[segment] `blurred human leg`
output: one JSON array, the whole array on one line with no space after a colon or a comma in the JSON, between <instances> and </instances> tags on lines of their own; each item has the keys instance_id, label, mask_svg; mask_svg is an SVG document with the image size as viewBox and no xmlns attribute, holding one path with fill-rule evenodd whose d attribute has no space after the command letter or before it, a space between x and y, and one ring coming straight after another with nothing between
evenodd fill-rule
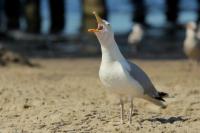
<instances>
[{"instance_id":1,"label":"blurred human leg","mask_svg":"<svg viewBox=\"0 0 200 133\"><path fill-rule=\"evenodd\" d=\"M49 0L50 9L51 23L50 32L53 33L58 33L62 31L64 27L65 22L64 21L64 8L65 8L64 4L64 0Z\"/></svg>"},{"instance_id":2,"label":"blurred human leg","mask_svg":"<svg viewBox=\"0 0 200 133\"><path fill-rule=\"evenodd\" d=\"M168 22L172 24L176 24L177 22L179 10L178 4L179 6L179 0L166 0L166 18Z\"/></svg>"},{"instance_id":3,"label":"blurred human leg","mask_svg":"<svg viewBox=\"0 0 200 133\"><path fill-rule=\"evenodd\" d=\"M11 30L15 29L19 29L20 27L19 21L20 15L20 11L21 13L20 8L20 0L5 0L4 3L5 14L7 19L7 29L11 29Z\"/></svg>"},{"instance_id":4,"label":"blurred human leg","mask_svg":"<svg viewBox=\"0 0 200 133\"><path fill-rule=\"evenodd\" d=\"M40 9L40 0L26 0L25 7L25 15L27 23L27 31L33 33L38 33L40 32L41 24Z\"/></svg>"},{"instance_id":5,"label":"blurred human leg","mask_svg":"<svg viewBox=\"0 0 200 133\"><path fill-rule=\"evenodd\" d=\"M133 13L133 20L135 23L139 23L143 25L147 24L146 23L145 21L146 11L144 0L131 0L132 6L133 4L135 11L134 9L132 15Z\"/></svg>"}]
</instances>

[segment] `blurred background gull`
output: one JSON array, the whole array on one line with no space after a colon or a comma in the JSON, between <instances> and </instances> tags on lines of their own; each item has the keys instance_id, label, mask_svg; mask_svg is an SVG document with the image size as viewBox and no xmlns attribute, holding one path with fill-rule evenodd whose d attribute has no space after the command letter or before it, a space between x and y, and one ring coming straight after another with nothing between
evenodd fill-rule
<instances>
[{"instance_id":1,"label":"blurred background gull","mask_svg":"<svg viewBox=\"0 0 200 133\"><path fill-rule=\"evenodd\" d=\"M5 48L29 57L54 57L89 56L96 56L100 55L99 45L95 45L97 42L93 35L86 32L89 27L96 27L96 22L92 15L92 11L96 11L103 18L110 22L116 35L116 39L120 48L126 56L132 56L140 58L185 58L183 50L183 43L185 36L185 24L191 21L193 21L198 24L200 19L200 0L116 0L103 0L99 1L91 0L60 0L56 1L52 0L0 0L0 40L1 48ZM130 35L133 34L132 27L137 27L137 25L141 25L141 36L134 42L130 39ZM127 43L136 43L140 50L134 51Z\"/></svg>"},{"instance_id":2,"label":"blurred background gull","mask_svg":"<svg viewBox=\"0 0 200 133\"><path fill-rule=\"evenodd\" d=\"M186 37L184 41L184 51L188 58L194 60L196 60L198 63L200 60L200 41L198 37L198 35L197 26L195 22L189 22L186 26Z\"/></svg>"},{"instance_id":3,"label":"blurred background gull","mask_svg":"<svg viewBox=\"0 0 200 133\"><path fill-rule=\"evenodd\" d=\"M142 26L139 24L135 23L132 28L132 30L128 37L128 42L131 46L132 44L133 49L135 53L138 52L139 52L141 44L140 44L143 38L144 34Z\"/></svg>"}]
</instances>

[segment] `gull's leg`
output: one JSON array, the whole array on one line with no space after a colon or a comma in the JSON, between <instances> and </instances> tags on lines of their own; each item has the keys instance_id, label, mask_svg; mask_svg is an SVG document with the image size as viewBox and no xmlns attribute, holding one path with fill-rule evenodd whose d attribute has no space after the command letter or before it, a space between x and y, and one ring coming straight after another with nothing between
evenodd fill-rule
<instances>
[{"instance_id":1,"label":"gull's leg","mask_svg":"<svg viewBox=\"0 0 200 133\"><path fill-rule=\"evenodd\" d=\"M124 122L124 104L122 99L120 99L120 103L121 113L121 124L125 123Z\"/></svg>"},{"instance_id":2,"label":"gull's leg","mask_svg":"<svg viewBox=\"0 0 200 133\"><path fill-rule=\"evenodd\" d=\"M133 110L133 99L131 97L130 101L130 105L129 114L129 124L133 123L132 122L132 118Z\"/></svg>"}]
</instances>

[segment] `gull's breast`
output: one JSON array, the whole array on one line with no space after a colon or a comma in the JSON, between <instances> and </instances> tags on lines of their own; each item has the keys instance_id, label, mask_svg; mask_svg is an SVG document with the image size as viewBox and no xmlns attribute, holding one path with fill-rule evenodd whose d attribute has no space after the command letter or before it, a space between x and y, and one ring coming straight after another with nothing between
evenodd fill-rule
<instances>
[{"instance_id":1,"label":"gull's breast","mask_svg":"<svg viewBox=\"0 0 200 133\"><path fill-rule=\"evenodd\" d=\"M108 88L113 92L117 93L121 95L136 95L136 94L141 92L137 91L140 87L137 82L131 79L130 78L124 69L122 65L118 62L111 62L113 63L101 64L101 66L99 71L99 75L100 79L104 86Z\"/></svg>"}]
</instances>

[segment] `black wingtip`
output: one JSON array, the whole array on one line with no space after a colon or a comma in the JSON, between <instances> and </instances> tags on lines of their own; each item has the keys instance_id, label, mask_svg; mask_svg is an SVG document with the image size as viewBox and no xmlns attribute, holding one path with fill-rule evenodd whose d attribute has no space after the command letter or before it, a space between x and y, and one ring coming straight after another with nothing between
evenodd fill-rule
<instances>
[{"instance_id":1,"label":"black wingtip","mask_svg":"<svg viewBox=\"0 0 200 133\"><path fill-rule=\"evenodd\" d=\"M158 96L156 97L154 98L156 99L164 102L166 101L162 98L167 97L168 97L168 93L162 92L158 92Z\"/></svg>"},{"instance_id":2,"label":"black wingtip","mask_svg":"<svg viewBox=\"0 0 200 133\"><path fill-rule=\"evenodd\" d=\"M155 97L155 99L165 102L165 101L162 97L158 96L160 97Z\"/></svg>"},{"instance_id":3,"label":"black wingtip","mask_svg":"<svg viewBox=\"0 0 200 133\"><path fill-rule=\"evenodd\" d=\"M163 97L168 97L169 96L168 93L162 92L158 92L159 96L160 97L165 98Z\"/></svg>"}]
</instances>

